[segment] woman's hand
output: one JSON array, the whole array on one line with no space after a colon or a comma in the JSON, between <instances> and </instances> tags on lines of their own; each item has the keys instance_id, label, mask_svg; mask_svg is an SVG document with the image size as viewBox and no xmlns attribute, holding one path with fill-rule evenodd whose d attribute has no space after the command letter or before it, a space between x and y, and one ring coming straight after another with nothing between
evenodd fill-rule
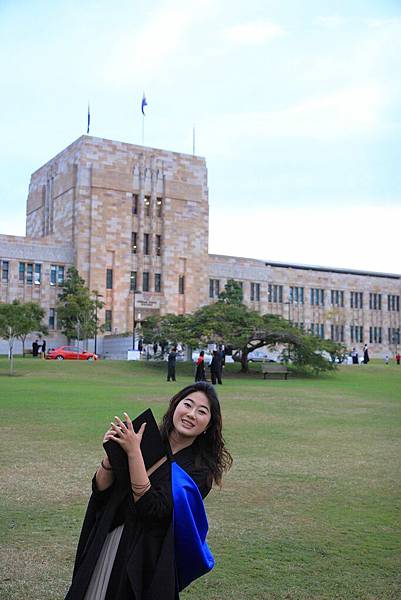
<instances>
[{"instance_id":1,"label":"woman's hand","mask_svg":"<svg viewBox=\"0 0 401 600\"><path fill-rule=\"evenodd\" d=\"M120 418L116 416L115 419L115 423L111 423L111 428L105 433L105 441L112 440L116 442L121 446L128 456L133 455L140 450L140 446L146 425L146 423L142 424L138 432L136 434L133 428L132 422L128 414L124 413L126 424L122 422Z\"/></svg>"}]
</instances>

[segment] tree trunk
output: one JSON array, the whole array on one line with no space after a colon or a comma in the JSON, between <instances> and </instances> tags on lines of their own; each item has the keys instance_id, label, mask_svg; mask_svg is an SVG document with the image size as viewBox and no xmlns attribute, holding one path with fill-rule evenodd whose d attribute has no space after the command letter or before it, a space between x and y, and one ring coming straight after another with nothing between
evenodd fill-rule
<instances>
[{"instance_id":1,"label":"tree trunk","mask_svg":"<svg viewBox=\"0 0 401 600\"><path fill-rule=\"evenodd\" d=\"M247 373L249 372L248 353L248 352L243 350L241 356L241 372L243 373Z\"/></svg>"}]
</instances>

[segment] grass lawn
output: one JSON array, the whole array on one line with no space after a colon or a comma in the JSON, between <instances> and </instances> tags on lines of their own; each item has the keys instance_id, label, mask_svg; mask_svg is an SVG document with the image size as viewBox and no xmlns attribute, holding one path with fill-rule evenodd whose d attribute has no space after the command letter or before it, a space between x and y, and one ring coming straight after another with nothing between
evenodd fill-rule
<instances>
[{"instance_id":1,"label":"grass lawn","mask_svg":"<svg viewBox=\"0 0 401 600\"><path fill-rule=\"evenodd\" d=\"M246 377L237 374L238 366L229 364L223 386L218 386L223 412L226 442L236 461L221 490L213 490L206 500L210 528L209 543L216 557L216 568L181 595L184 600L352 599L401 599L401 495L400 490L401 436L401 367L372 362L365 366L343 366L336 373L315 379L265 380L255 371ZM102 436L113 416L126 410L132 417L150 405L159 419L171 395L192 380L193 366L178 364L178 383L165 382L165 364L100 361L96 363L48 362L29 358L16 360L16 377L7 377L7 359L0 358L0 403L1 425L0 448L1 489L0 508L0 600L62 600L70 580L75 549L90 489L90 480L100 458Z\"/></svg>"}]
</instances>

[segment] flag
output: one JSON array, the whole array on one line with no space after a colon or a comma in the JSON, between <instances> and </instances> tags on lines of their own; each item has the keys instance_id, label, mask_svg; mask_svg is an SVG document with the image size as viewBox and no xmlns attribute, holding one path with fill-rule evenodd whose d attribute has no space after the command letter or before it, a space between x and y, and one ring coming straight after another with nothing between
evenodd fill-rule
<instances>
[{"instance_id":1,"label":"flag","mask_svg":"<svg viewBox=\"0 0 401 600\"><path fill-rule=\"evenodd\" d=\"M144 107L147 106L147 102L146 100L145 93L143 93L143 96L141 106L142 113L145 117Z\"/></svg>"},{"instance_id":2,"label":"flag","mask_svg":"<svg viewBox=\"0 0 401 600\"><path fill-rule=\"evenodd\" d=\"M88 102L88 106L87 123L87 134L89 134L90 126L90 107Z\"/></svg>"}]
</instances>

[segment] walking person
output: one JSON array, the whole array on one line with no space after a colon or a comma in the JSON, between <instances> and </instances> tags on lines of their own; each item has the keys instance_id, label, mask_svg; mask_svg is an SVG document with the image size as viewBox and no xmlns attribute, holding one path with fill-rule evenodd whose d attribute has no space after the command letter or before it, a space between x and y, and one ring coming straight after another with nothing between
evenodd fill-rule
<instances>
[{"instance_id":1,"label":"walking person","mask_svg":"<svg viewBox=\"0 0 401 600\"><path fill-rule=\"evenodd\" d=\"M32 356L34 357L38 357L38 352L39 346L37 338L32 344Z\"/></svg>"},{"instance_id":2,"label":"walking person","mask_svg":"<svg viewBox=\"0 0 401 600\"><path fill-rule=\"evenodd\" d=\"M169 380L176 381L176 361L177 351L176 347L173 347L170 352L168 356L168 365L167 382L171 381Z\"/></svg>"},{"instance_id":3,"label":"walking person","mask_svg":"<svg viewBox=\"0 0 401 600\"><path fill-rule=\"evenodd\" d=\"M199 355L198 359L197 359L195 375L195 382L200 381L206 381L205 364L204 355L204 351L202 350Z\"/></svg>"},{"instance_id":4,"label":"walking person","mask_svg":"<svg viewBox=\"0 0 401 600\"><path fill-rule=\"evenodd\" d=\"M367 365L370 359L369 357L368 346L369 345L365 344L363 350L363 363Z\"/></svg>"},{"instance_id":5,"label":"walking person","mask_svg":"<svg viewBox=\"0 0 401 600\"><path fill-rule=\"evenodd\" d=\"M231 466L232 458L224 444L220 406L214 387L205 382L198 382L183 389L172 397L160 426L159 443L165 446L165 455L146 470L141 442L147 427L145 422L135 433L130 417L124 412L125 422L117 417L105 434L103 442L115 442L126 456L127 480L123 482L117 469L114 473L108 454L104 454L92 481L92 493L87 510L77 550L72 583L65 600L179 600L179 592L195 579L213 569L214 559L206 543L207 519L203 503L213 484L221 485L222 476Z\"/></svg>"},{"instance_id":6,"label":"walking person","mask_svg":"<svg viewBox=\"0 0 401 600\"><path fill-rule=\"evenodd\" d=\"M400 365L401 357L400 353L398 351L395 357L396 363L398 365Z\"/></svg>"},{"instance_id":7,"label":"walking person","mask_svg":"<svg viewBox=\"0 0 401 600\"><path fill-rule=\"evenodd\" d=\"M221 380L222 372L221 357L219 352L215 349L213 352L212 360L210 364L210 367L212 384L216 385L216 379L218 384L222 384L222 378Z\"/></svg>"},{"instance_id":8,"label":"walking person","mask_svg":"<svg viewBox=\"0 0 401 600\"><path fill-rule=\"evenodd\" d=\"M42 340L41 351L41 358L44 359L45 359L46 347L46 340L44 339Z\"/></svg>"}]
</instances>

